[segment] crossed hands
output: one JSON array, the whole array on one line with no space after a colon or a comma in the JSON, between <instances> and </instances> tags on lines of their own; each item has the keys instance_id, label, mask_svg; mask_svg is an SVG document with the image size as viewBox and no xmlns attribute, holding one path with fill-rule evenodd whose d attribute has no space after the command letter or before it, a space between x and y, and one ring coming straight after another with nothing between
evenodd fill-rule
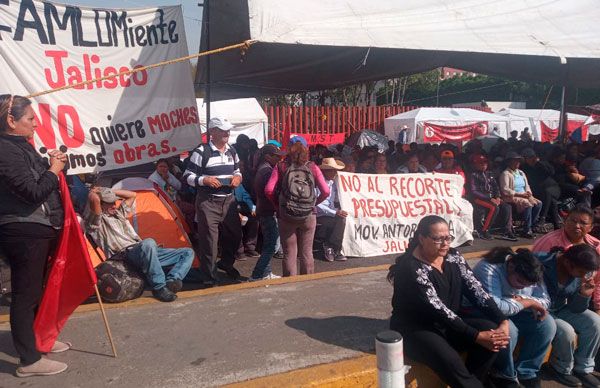
<instances>
[{"instance_id":1,"label":"crossed hands","mask_svg":"<svg viewBox=\"0 0 600 388\"><path fill-rule=\"evenodd\" d=\"M509 327L508 320L505 320L499 325L497 329L493 329L479 332L476 339L476 343L485 348L493 352L498 352L508 346L510 338L509 333Z\"/></svg>"}]
</instances>

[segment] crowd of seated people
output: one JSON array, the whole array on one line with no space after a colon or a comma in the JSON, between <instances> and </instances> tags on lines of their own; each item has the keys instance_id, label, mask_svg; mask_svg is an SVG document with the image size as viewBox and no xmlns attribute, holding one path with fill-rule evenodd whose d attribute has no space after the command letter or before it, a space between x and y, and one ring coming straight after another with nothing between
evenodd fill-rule
<instances>
[{"instance_id":1,"label":"crowd of seated people","mask_svg":"<svg viewBox=\"0 0 600 388\"><path fill-rule=\"evenodd\" d=\"M228 145L230 124L222 118L215 121L209 131L212 155L207 154L200 146L183 161L177 157L159 160L148 178L154 182L180 207L191 230L190 236L201 261L213 262L211 269L203 268L210 276L199 276L208 287L217 284L216 269L222 269L231 279L240 280L240 275L235 266L236 261L260 258L251 280L277 277L270 268L273 257L283 259L282 274L288 276L314 272L313 249L325 261L345 260L342 249L346 211L340 207L335 180L336 171L378 174L432 173L457 174L465 180L463 195L473 206L474 236L484 240L499 239L517 242L517 236L531 239L552 230L562 230L567 212L578 204L592 206L600 203L600 195L595 195L594 190L600 179L594 168L600 154L600 146L593 142L563 146L533 142L527 136L523 139L498 140L493 146L485 148L479 140L473 140L461 148L451 144L397 144L390 140L384 153L377 147L309 145L301 136L292 138L284 151L281 144L273 140L260 149L254 140L241 135L233 145ZM293 170L305 169L315 189L314 204L305 209L304 214L283 216L288 198L282 198L282 188L289 166ZM207 211L201 208L197 199L199 195L213 200L231 198L231 211L214 218L215 236L206 241L208 226L198 222ZM211 177L211 172L229 169L231 174ZM232 158L226 163L216 159L222 152ZM222 151L213 146L220 141L223 145ZM230 241L236 247L230 255Z\"/></svg>"},{"instance_id":2,"label":"crowd of seated people","mask_svg":"<svg viewBox=\"0 0 600 388\"><path fill-rule=\"evenodd\" d=\"M420 222L405 254L397 258L387 277L394 285L390 328L403 334L404 352L411 366L416 362L427 365L450 387L541 387L541 377L552 379L566 387L600 387L600 380L593 374L599 369L598 350L600 346L600 311L597 300L600 289L596 274L600 266L599 241L588 235L592 220L592 211L584 205L579 205L566 217L564 229L551 232L533 246L533 251L522 247L514 251L509 247L496 247L485 254L472 271L462 255L450 246L453 239L446 221L439 216L425 216Z\"/></svg>"}]
</instances>

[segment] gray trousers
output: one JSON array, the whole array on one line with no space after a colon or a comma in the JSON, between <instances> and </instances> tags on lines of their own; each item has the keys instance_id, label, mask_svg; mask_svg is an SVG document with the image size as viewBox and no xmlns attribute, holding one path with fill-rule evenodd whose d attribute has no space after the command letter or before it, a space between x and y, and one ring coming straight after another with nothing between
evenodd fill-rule
<instances>
[{"instance_id":1,"label":"gray trousers","mask_svg":"<svg viewBox=\"0 0 600 388\"><path fill-rule=\"evenodd\" d=\"M221 245L221 260L219 265L224 268L232 268L235 261L235 253L240 244L242 232L240 220L237 208L237 204L233 195L222 197L215 196L199 191L196 198L196 216L198 227L198 240L201 270L208 279L214 281L218 280L217 273L217 259L219 251L219 240L224 241Z\"/></svg>"}]
</instances>

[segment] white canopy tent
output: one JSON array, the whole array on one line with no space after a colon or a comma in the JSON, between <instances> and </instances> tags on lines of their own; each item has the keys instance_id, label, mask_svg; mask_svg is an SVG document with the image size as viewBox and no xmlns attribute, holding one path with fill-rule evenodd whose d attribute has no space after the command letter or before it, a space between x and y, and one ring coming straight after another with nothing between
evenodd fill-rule
<instances>
[{"instance_id":1,"label":"white canopy tent","mask_svg":"<svg viewBox=\"0 0 600 388\"><path fill-rule=\"evenodd\" d=\"M200 59L196 77L196 87L202 89L209 82L213 100L251 96L285 94L334 88L366 81L385 79L447 66L473 72L576 87L600 87L600 35L597 30L600 8L596 0L558 1L536 0L495 0L483 2L475 0L407 0L401 1L379 0L222 0L210 2L210 10L204 7L204 21L210 11L210 43L202 33L201 51L218 48L251 40L256 42L242 52L236 50L210 56L210 79L207 83L207 57Z\"/></svg>"},{"instance_id":2,"label":"white canopy tent","mask_svg":"<svg viewBox=\"0 0 600 388\"><path fill-rule=\"evenodd\" d=\"M426 136L425 123L449 127L456 127L480 123L484 126L485 130L481 135L494 134L501 137L506 138L508 134L507 129L507 125L508 119L505 117L469 108L430 108L426 107L416 109L386 118L384 122L385 133L388 138L394 140L398 140L398 135L405 124L408 128L407 135L405 142L414 142L423 143ZM498 131L492 131L495 127Z\"/></svg>"},{"instance_id":3,"label":"white canopy tent","mask_svg":"<svg viewBox=\"0 0 600 388\"><path fill-rule=\"evenodd\" d=\"M509 128L508 133L515 130L521 133L527 126L535 141L542 141L541 121L549 128L555 129L559 127L560 117L560 111L549 109L503 109L496 114L509 119ZM570 113L567 113L568 126L572 126L574 123L581 124L588 120L588 116Z\"/></svg>"},{"instance_id":4,"label":"white canopy tent","mask_svg":"<svg viewBox=\"0 0 600 388\"><path fill-rule=\"evenodd\" d=\"M226 100L211 102L210 112L212 117L223 117L228 119L235 127L231 130L230 143L235 143L238 135L243 134L247 135L250 139L256 139L260 148L268 141L268 118L261 106L255 98L242 98L240 99ZM198 98L197 103L202 133L206 133L206 106L203 102L203 98Z\"/></svg>"}]
</instances>

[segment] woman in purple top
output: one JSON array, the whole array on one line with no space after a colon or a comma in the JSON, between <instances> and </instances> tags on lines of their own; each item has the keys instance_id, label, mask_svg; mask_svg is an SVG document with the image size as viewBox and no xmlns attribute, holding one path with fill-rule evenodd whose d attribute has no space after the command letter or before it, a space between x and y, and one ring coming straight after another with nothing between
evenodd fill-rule
<instances>
[{"instance_id":1,"label":"woman in purple top","mask_svg":"<svg viewBox=\"0 0 600 388\"><path fill-rule=\"evenodd\" d=\"M300 261L300 274L309 274L314 273L314 259L312 251L312 247L316 226L316 205L326 199L330 195L330 190L318 166L309 161L309 154L306 140L299 136L291 137L286 160L280 163L274 169L264 191L267 198L275 205L278 215L280 237L284 254L283 271L283 276L294 276L298 274L297 263L297 257ZM319 196L315 199L315 187L319 189Z\"/></svg>"}]
</instances>

